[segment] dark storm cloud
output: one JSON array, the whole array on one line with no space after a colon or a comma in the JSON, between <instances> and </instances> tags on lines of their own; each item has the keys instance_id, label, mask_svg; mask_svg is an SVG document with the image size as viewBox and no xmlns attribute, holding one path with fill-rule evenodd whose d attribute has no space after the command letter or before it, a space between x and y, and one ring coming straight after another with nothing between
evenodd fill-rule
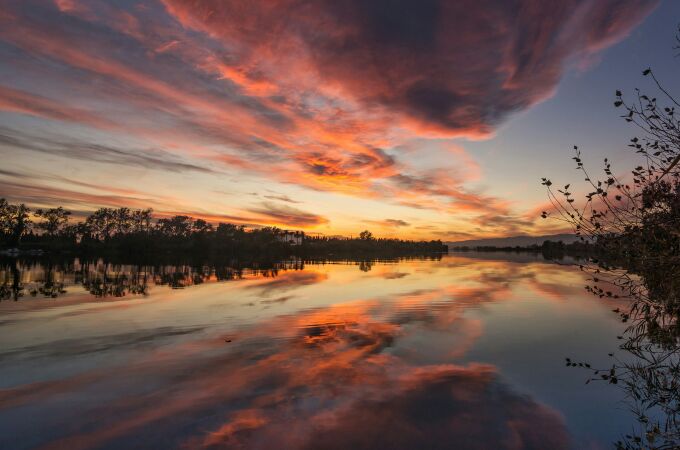
<instances>
[{"instance_id":1,"label":"dark storm cloud","mask_svg":"<svg viewBox=\"0 0 680 450\"><path fill-rule=\"evenodd\" d=\"M387 107L426 128L474 136L487 134L509 114L526 108L550 95L557 85L565 67L571 60L586 57L618 40L643 19L658 2L650 0L571 0L556 2L533 0L480 0L451 1L435 0L317 1L283 0L245 6L240 2L227 0L164 0L168 10L187 26L206 31L235 46L244 60L254 60L263 54L285 62L287 72L293 76L313 67L325 82L340 85L350 96L367 104ZM282 48L288 52L276 56Z\"/></svg>"}]
</instances>

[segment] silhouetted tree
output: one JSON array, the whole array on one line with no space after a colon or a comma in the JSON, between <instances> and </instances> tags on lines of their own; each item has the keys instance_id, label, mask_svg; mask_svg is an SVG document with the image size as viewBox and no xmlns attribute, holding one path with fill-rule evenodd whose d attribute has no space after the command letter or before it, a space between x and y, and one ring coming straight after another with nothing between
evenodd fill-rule
<instances>
[{"instance_id":1,"label":"silhouetted tree","mask_svg":"<svg viewBox=\"0 0 680 450\"><path fill-rule=\"evenodd\" d=\"M163 218L158 220L157 227L159 232L169 237L186 237L190 235L192 228L193 222L191 217L183 215L177 215L171 218Z\"/></svg>"},{"instance_id":2,"label":"silhouetted tree","mask_svg":"<svg viewBox=\"0 0 680 450\"><path fill-rule=\"evenodd\" d=\"M88 216L85 223L88 231L89 237L96 240L105 241L109 240L114 233L116 228L115 217L115 210L110 208L100 208L92 214Z\"/></svg>"},{"instance_id":3,"label":"silhouetted tree","mask_svg":"<svg viewBox=\"0 0 680 450\"><path fill-rule=\"evenodd\" d=\"M137 233L147 233L151 230L152 214L152 209L148 209L138 210L132 212L131 216L132 222L132 230Z\"/></svg>"},{"instance_id":4,"label":"silhouetted tree","mask_svg":"<svg viewBox=\"0 0 680 450\"><path fill-rule=\"evenodd\" d=\"M66 210L62 207L56 207L58 208L40 209L35 210L35 216L43 219L43 221L37 223L37 227L45 232L49 236L53 237L63 231L67 224L71 212Z\"/></svg>"},{"instance_id":5,"label":"silhouetted tree","mask_svg":"<svg viewBox=\"0 0 680 450\"><path fill-rule=\"evenodd\" d=\"M575 147L576 168L583 173L590 189L583 202L577 202L568 185L556 190L550 180L542 179L559 219L572 226L576 234L596 248L599 254L580 267L590 274L588 290L601 298L629 297L632 302L616 309L622 321L630 324L623 339L621 349L634 356L633 360L617 360L607 369L593 369L586 363L576 363L567 358L567 365L583 367L594 372L592 379L619 385L625 389L638 422L637 433L627 435L616 446L622 449L680 449L680 166L680 124L675 109L680 103L661 86L651 69L646 69L642 74L652 79L665 104L638 91L632 101L625 99L621 91L617 91L614 106L625 110L624 119L642 131L642 136L632 138L629 145L642 158L643 163L633 169L628 179L615 174L608 159L604 161L604 178L597 180L591 176L582 161L580 151ZM543 212L542 217L549 217L549 212Z\"/></svg>"},{"instance_id":6,"label":"silhouetted tree","mask_svg":"<svg viewBox=\"0 0 680 450\"><path fill-rule=\"evenodd\" d=\"M30 216L30 209L24 204L13 205L8 203L3 197L0 201L0 231L10 246L17 246L25 234L29 231L31 223Z\"/></svg>"},{"instance_id":7,"label":"silhouetted tree","mask_svg":"<svg viewBox=\"0 0 680 450\"><path fill-rule=\"evenodd\" d=\"M366 230L364 230L359 234L359 238L362 240L368 241L373 239L373 235L370 231Z\"/></svg>"},{"instance_id":8,"label":"silhouetted tree","mask_svg":"<svg viewBox=\"0 0 680 450\"><path fill-rule=\"evenodd\" d=\"M209 233L213 231L213 225L207 222L203 219L196 219L193 223L191 231L194 233L201 234L205 234Z\"/></svg>"}]
</instances>

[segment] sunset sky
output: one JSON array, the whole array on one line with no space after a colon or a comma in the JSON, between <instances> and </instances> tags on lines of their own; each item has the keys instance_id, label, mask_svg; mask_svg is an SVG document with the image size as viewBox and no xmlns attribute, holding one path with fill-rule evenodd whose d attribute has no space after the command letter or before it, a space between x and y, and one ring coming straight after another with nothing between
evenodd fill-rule
<instances>
[{"instance_id":1,"label":"sunset sky","mask_svg":"<svg viewBox=\"0 0 680 450\"><path fill-rule=\"evenodd\" d=\"M366 227L379 236L448 240L564 231L556 222L543 222L539 216L547 201L539 179L544 175L564 184L582 181L570 161L573 144L581 146L587 163L597 167L606 155L624 172L635 162L626 145L636 131L621 120L613 104L616 88L631 96L635 87L651 91L653 86L640 73L649 66L671 91L680 92L680 50L673 49L680 16L680 2L635 0L463 0L316 0L0 0L0 197L37 207L61 205L81 215L100 207L152 207L157 215L183 214L252 226L271 225L313 233L355 235Z\"/></svg>"}]
</instances>

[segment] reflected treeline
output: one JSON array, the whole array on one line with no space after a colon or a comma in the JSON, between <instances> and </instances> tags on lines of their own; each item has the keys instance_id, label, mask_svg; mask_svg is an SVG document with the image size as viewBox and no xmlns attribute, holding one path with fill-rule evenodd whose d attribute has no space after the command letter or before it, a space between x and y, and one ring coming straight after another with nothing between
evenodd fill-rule
<instances>
[{"instance_id":1,"label":"reflected treeline","mask_svg":"<svg viewBox=\"0 0 680 450\"><path fill-rule=\"evenodd\" d=\"M0 289L0 300L17 300L24 296L56 298L66 292L66 286L81 286L92 295L98 297L121 297L127 295L147 295L150 286L165 286L175 289L198 285L212 281L225 281L243 278L247 275L251 276L276 277L280 270L303 270L304 262L300 260L291 260L266 264L262 267L255 265L242 265L235 263L228 265L177 265L155 264L123 264L107 262L103 260L83 261L77 259L69 262L31 261L9 260L0 265L0 275L2 282Z\"/></svg>"},{"instance_id":2,"label":"reflected treeline","mask_svg":"<svg viewBox=\"0 0 680 450\"><path fill-rule=\"evenodd\" d=\"M567 359L567 366L580 367L593 372L588 382L604 382L616 385L625 391L626 400L637 421L632 431L616 444L616 449L680 449L680 266L675 265L671 274L668 265L661 267L655 262L648 264L639 264L634 275L629 270L621 270L612 293L599 287L589 287L590 291L601 297L618 297L620 292L634 301L626 307L620 306L614 310L628 326L621 337L621 355L610 354L613 360L611 367L602 368L592 367L588 362L577 362ZM608 275L616 270L610 267ZM594 282L604 283L595 277Z\"/></svg>"},{"instance_id":3,"label":"reflected treeline","mask_svg":"<svg viewBox=\"0 0 680 450\"><path fill-rule=\"evenodd\" d=\"M440 253L431 256L393 259L357 260L338 259L310 260L297 258L275 261L242 261L191 263L165 263L157 262L129 263L105 261L104 259L88 260L75 259L66 261L55 261L43 258L33 260L8 258L0 259L0 300L18 300L24 297L56 298L66 293L69 286L81 286L94 297L121 297L127 295L146 295L151 286L166 286L173 289L179 289L211 282L221 282L252 277L277 277L281 271L292 271L304 270L306 264L341 264L356 265L361 271L368 272L376 262L386 263L409 259L430 260L441 260Z\"/></svg>"}]
</instances>

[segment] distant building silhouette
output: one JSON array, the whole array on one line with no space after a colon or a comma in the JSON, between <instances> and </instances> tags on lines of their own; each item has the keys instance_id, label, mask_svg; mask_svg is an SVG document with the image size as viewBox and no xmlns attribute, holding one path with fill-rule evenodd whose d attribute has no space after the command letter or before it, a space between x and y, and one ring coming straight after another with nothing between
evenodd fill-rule
<instances>
[{"instance_id":1,"label":"distant building silhouette","mask_svg":"<svg viewBox=\"0 0 680 450\"><path fill-rule=\"evenodd\" d=\"M299 231L281 230L283 231L276 237L281 241L287 243L291 245L302 245L305 236L305 232Z\"/></svg>"}]
</instances>

